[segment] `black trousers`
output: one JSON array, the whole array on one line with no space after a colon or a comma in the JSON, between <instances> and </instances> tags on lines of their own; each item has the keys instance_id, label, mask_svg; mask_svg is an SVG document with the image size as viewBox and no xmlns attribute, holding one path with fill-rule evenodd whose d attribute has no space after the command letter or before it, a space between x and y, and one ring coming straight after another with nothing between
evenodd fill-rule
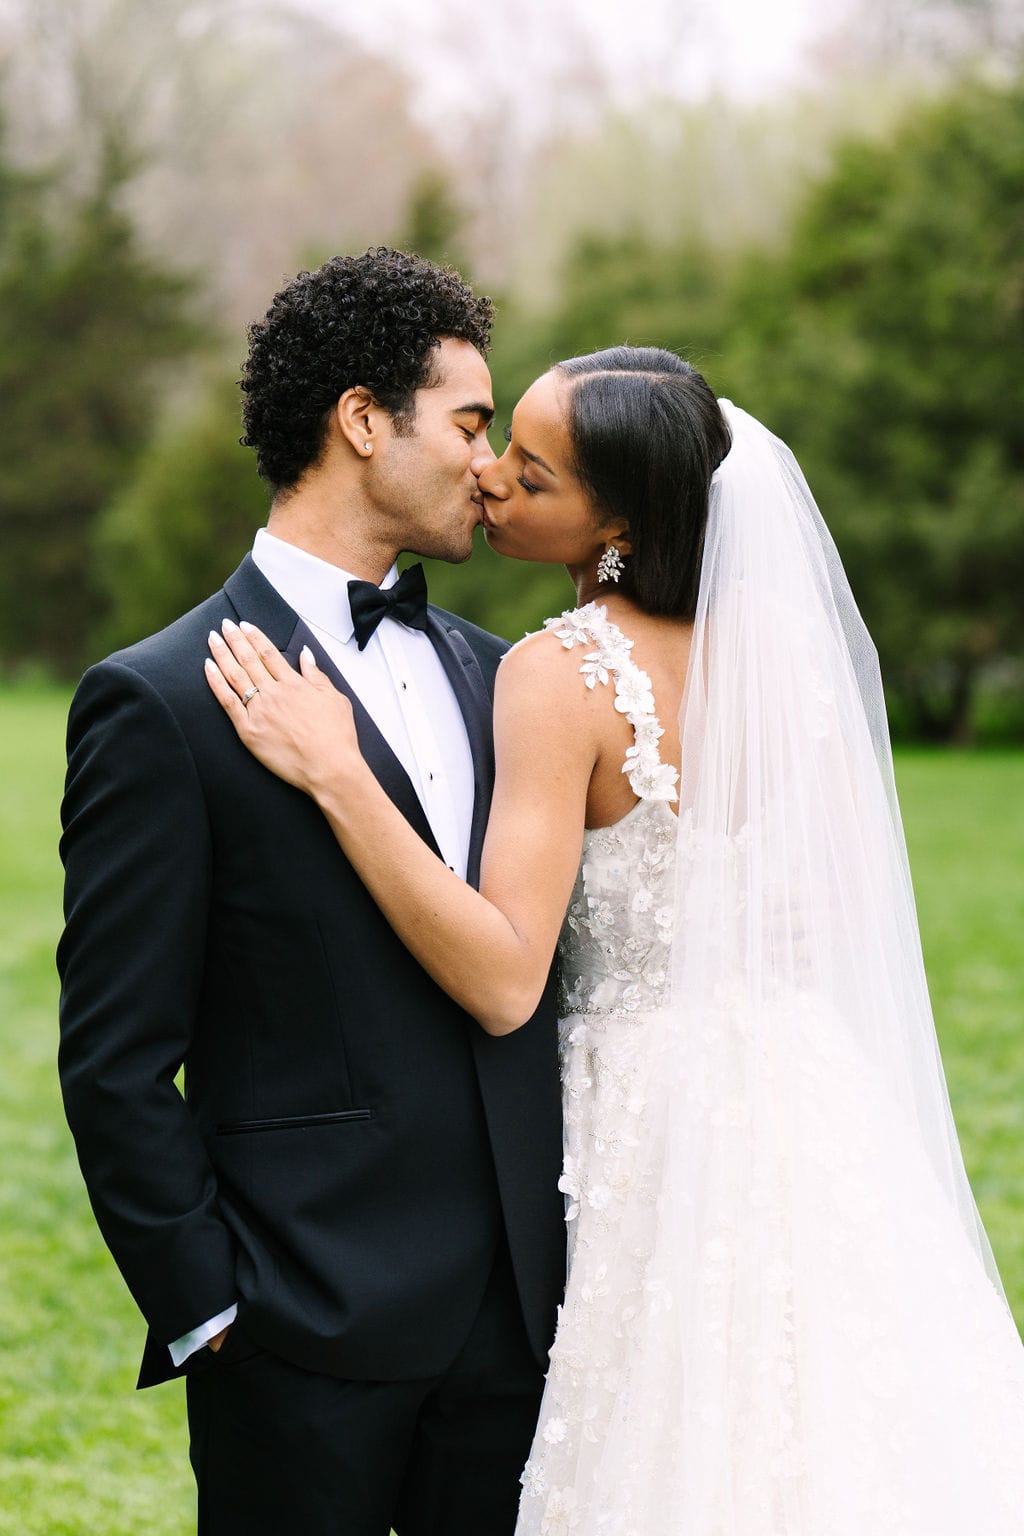
<instances>
[{"instance_id":1,"label":"black trousers","mask_svg":"<svg viewBox=\"0 0 1024 1536\"><path fill-rule=\"evenodd\" d=\"M258 1347L236 1323L219 1353L204 1351L186 1377L191 1458L198 1485L198 1536L386 1536L393 1527L398 1536L512 1536L518 1507L520 1473L529 1452L544 1380L528 1344L506 1246L502 1240L478 1315L459 1355L443 1376L412 1382L351 1381L304 1371Z\"/></svg>"}]
</instances>

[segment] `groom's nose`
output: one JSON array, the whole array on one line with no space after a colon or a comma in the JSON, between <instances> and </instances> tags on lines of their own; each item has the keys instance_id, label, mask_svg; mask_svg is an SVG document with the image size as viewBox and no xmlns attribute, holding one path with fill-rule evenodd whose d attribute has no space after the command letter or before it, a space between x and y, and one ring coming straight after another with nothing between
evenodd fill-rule
<instances>
[{"instance_id":1,"label":"groom's nose","mask_svg":"<svg viewBox=\"0 0 1024 1536\"><path fill-rule=\"evenodd\" d=\"M479 481L481 474L495 462L495 453L485 438L483 446L474 452L470 462L470 470Z\"/></svg>"}]
</instances>

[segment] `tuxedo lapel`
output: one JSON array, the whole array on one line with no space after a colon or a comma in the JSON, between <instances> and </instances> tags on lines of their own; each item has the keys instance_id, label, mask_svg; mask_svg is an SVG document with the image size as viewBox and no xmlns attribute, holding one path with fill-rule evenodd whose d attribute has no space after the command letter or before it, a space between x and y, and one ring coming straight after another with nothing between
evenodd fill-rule
<instances>
[{"instance_id":1,"label":"tuxedo lapel","mask_svg":"<svg viewBox=\"0 0 1024 1536\"><path fill-rule=\"evenodd\" d=\"M300 618L285 654L290 665L297 670L299 655L304 644L310 646L318 665L338 691L344 694L351 702L361 752L378 781L391 799L420 836L437 856L442 857L425 812L409 776L363 703L304 622Z\"/></svg>"},{"instance_id":2,"label":"tuxedo lapel","mask_svg":"<svg viewBox=\"0 0 1024 1536\"><path fill-rule=\"evenodd\" d=\"M237 569L224 583L224 590L239 617L257 625L278 649L285 651L290 644L296 627L299 622L298 616L260 571L248 553Z\"/></svg>"},{"instance_id":3,"label":"tuxedo lapel","mask_svg":"<svg viewBox=\"0 0 1024 1536\"><path fill-rule=\"evenodd\" d=\"M365 706L307 626L277 592L248 555L238 569L225 583L225 590L239 617L255 623L282 652L290 666L297 670L302 645L309 645L320 668L338 691L344 694L352 704L360 750L378 781L415 830L440 858L440 853L425 812L408 775Z\"/></svg>"},{"instance_id":4,"label":"tuxedo lapel","mask_svg":"<svg viewBox=\"0 0 1024 1536\"><path fill-rule=\"evenodd\" d=\"M494 762L492 703L478 662L466 640L458 629L445 623L433 608L428 607L427 632L449 680L465 722L472 756L474 777L474 800L468 858L467 881L475 886L479 883L480 865L493 788Z\"/></svg>"}]
</instances>

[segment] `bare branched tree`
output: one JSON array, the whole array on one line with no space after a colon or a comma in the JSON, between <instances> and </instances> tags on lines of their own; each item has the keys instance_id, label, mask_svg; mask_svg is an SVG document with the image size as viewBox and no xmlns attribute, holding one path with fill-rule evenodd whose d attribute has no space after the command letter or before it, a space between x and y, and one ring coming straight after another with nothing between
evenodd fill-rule
<instances>
[{"instance_id":1,"label":"bare branched tree","mask_svg":"<svg viewBox=\"0 0 1024 1536\"><path fill-rule=\"evenodd\" d=\"M970 65L1012 69L1020 66L1024 44L1024 9L1018 0L857 0L833 39L849 67L883 68L944 76Z\"/></svg>"},{"instance_id":2,"label":"bare branched tree","mask_svg":"<svg viewBox=\"0 0 1024 1536\"><path fill-rule=\"evenodd\" d=\"M114 145L135 160L128 196L149 240L164 253L207 276L215 308L231 332L260 310L283 277L304 260L373 239L386 239L401 226L412 184L437 158L429 135L411 114L411 86L402 71L358 46L328 21L299 6L248 0L17 0L0 13L0 47L6 55L5 102L11 148L24 161L62 164L70 191L88 189Z\"/></svg>"}]
</instances>

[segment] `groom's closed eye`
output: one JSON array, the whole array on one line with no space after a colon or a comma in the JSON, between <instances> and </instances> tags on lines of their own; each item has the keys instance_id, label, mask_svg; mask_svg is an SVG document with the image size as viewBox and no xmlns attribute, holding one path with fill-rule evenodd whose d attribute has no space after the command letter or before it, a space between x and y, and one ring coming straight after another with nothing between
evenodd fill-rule
<instances>
[{"instance_id":1,"label":"groom's closed eye","mask_svg":"<svg viewBox=\"0 0 1024 1536\"><path fill-rule=\"evenodd\" d=\"M467 434L467 438L471 440L489 428L494 418L494 408L483 402L474 402L455 409L452 414L457 426Z\"/></svg>"}]
</instances>

